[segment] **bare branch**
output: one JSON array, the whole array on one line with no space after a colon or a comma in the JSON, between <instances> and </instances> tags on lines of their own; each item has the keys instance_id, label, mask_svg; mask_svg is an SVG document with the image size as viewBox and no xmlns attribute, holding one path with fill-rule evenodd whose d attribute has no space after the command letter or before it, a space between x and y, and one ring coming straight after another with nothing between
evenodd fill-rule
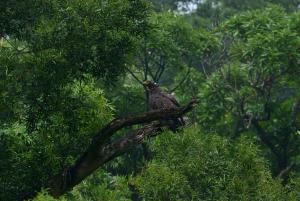
<instances>
[{"instance_id":1,"label":"bare branch","mask_svg":"<svg viewBox=\"0 0 300 201\"><path fill-rule=\"evenodd\" d=\"M206 71L205 65L201 60L201 65L203 73L208 80L209 77Z\"/></svg>"},{"instance_id":2,"label":"bare branch","mask_svg":"<svg viewBox=\"0 0 300 201\"><path fill-rule=\"evenodd\" d=\"M131 74L134 79L142 85L143 85L143 83L131 70L125 66L125 69Z\"/></svg>"},{"instance_id":3,"label":"bare branch","mask_svg":"<svg viewBox=\"0 0 300 201\"><path fill-rule=\"evenodd\" d=\"M268 134L260 125L258 121L256 119L252 121L252 124L256 130L258 135L260 139L271 151L277 158L280 158L280 154L273 143Z\"/></svg>"},{"instance_id":4,"label":"bare branch","mask_svg":"<svg viewBox=\"0 0 300 201\"><path fill-rule=\"evenodd\" d=\"M291 116L292 124L291 122L292 129L297 130L297 114L299 113L300 109L300 99L298 99L295 103L293 107Z\"/></svg>"},{"instance_id":5,"label":"bare branch","mask_svg":"<svg viewBox=\"0 0 300 201\"><path fill-rule=\"evenodd\" d=\"M176 86L171 90L170 91L170 92L174 92L175 91L183 84L184 84L184 83L187 79L191 71L191 68L189 67L187 72L183 79L181 80L177 86Z\"/></svg>"},{"instance_id":6,"label":"bare branch","mask_svg":"<svg viewBox=\"0 0 300 201\"><path fill-rule=\"evenodd\" d=\"M161 77L165 70L165 64L163 55L158 56L160 57L159 62L158 62L154 60L154 61L158 66L158 68L156 72L154 77L154 81L158 81Z\"/></svg>"},{"instance_id":7,"label":"bare branch","mask_svg":"<svg viewBox=\"0 0 300 201\"><path fill-rule=\"evenodd\" d=\"M149 67L148 55L147 42L147 38L145 34L144 37L144 52L143 50L144 56L143 54L144 58L144 80L147 80Z\"/></svg>"},{"instance_id":8,"label":"bare branch","mask_svg":"<svg viewBox=\"0 0 300 201\"><path fill-rule=\"evenodd\" d=\"M291 162L290 165L289 165L284 169L277 175L277 178L283 178L287 175L288 175L290 171L294 168L295 164L294 162Z\"/></svg>"}]
</instances>

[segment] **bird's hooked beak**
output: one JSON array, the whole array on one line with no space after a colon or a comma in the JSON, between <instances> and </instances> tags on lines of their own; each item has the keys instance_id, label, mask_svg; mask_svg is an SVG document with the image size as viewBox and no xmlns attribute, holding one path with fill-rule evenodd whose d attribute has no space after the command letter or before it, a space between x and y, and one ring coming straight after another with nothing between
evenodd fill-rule
<instances>
[{"instance_id":1,"label":"bird's hooked beak","mask_svg":"<svg viewBox=\"0 0 300 201\"><path fill-rule=\"evenodd\" d=\"M146 80L142 82L144 83L142 84L147 85L159 85L155 82L150 80L151 81L147 80Z\"/></svg>"},{"instance_id":2,"label":"bird's hooked beak","mask_svg":"<svg viewBox=\"0 0 300 201\"><path fill-rule=\"evenodd\" d=\"M149 81L147 80L143 82L144 87L147 89L152 89L158 87L158 84L152 81Z\"/></svg>"}]
</instances>

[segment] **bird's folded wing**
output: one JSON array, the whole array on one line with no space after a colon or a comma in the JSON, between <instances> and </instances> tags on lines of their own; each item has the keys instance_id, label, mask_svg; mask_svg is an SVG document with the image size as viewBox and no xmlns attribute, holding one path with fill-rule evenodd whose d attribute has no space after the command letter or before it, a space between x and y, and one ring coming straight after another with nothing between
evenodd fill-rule
<instances>
[{"instance_id":1,"label":"bird's folded wing","mask_svg":"<svg viewBox=\"0 0 300 201\"><path fill-rule=\"evenodd\" d=\"M160 92L160 94L164 97L168 99L175 105L178 107L180 107L180 105L173 95L163 92Z\"/></svg>"}]
</instances>

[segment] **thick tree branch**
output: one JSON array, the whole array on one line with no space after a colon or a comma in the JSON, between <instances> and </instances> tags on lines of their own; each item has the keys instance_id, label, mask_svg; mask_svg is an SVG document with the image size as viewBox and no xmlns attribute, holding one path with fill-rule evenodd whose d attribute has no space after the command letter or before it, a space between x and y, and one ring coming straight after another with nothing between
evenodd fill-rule
<instances>
[{"instance_id":1,"label":"thick tree branch","mask_svg":"<svg viewBox=\"0 0 300 201\"><path fill-rule=\"evenodd\" d=\"M280 154L276 148L274 144L273 144L271 139L266 131L262 128L257 120L254 120L253 119L252 124L256 130L258 135L260 139L271 151L276 157L280 159Z\"/></svg>"},{"instance_id":2,"label":"thick tree branch","mask_svg":"<svg viewBox=\"0 0 300 201\"><path fill-rule=\"evenodd\" d=\"M96 144L97 146L103 143L107 140L117 131L125 127L143 123L148 123L153 121L156 120L162 119L179 117L193 109L193 107L199 102L196 100L192 100L186 105L177 109L171 109L155 110L148 112L139 114L134 116L122 118L119 118L112 121L105 127L100 131L96 135L93 140L92 144Z\"/></svg>"},{"instance_id":3,"label":"thick tree branch","mask_svg":"<svg viewBox=\"0 0 300 201\"><path fill-rule=\"evenodd\" d=\"M116 140L111 143L106 144L103 148L103 152L105 152L105 153L106 158L114 158L124 153L128 150L143 142L146 138L158 135L162 130L163 125L159 123L152 123L154 124L149 124L140 129L136 130L133 134L126 136Z\"/></svg>"},{"instance_id":4,"label":"thick tree branch","mask_svg":"<svg viewBox=\"0 0 300 201\"><path fill-rule=\"evenodd\" d=\"M156 123L148 125L138 130L133 134L117 140L111 143L108 142L111 136L117 131L125 127L143 123L147 123L164 118L172 118L181 116L193 109L197 102L195 99L185 106L175 109L168 109L152 111L125 118L116 119L114 120L96 134L91 144L84 154L82 155L72 167L67 168L50 180L48 188L51 195L57 197L71 189L92 173L94 171L102 165L125 152L129 148L139 143L148 136L152 136L158 133L161 129L163 125Z\"/></svg>"}]
</instances>

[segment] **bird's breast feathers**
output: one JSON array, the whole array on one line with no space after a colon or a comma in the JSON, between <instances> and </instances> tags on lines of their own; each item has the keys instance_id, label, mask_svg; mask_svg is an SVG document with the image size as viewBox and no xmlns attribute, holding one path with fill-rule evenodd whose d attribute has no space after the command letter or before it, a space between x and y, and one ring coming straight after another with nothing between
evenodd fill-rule
<instances>
[{"instance_id":1,"label":"bird's breast feathers","mask_svg":"<svg viewBox=\"0 0 300 201\"><path fill-rule=\"evenodd\" d=\"M171 108L176 108L177 106L167 97L162 94L158 93L159 94L150 94L149 100L150 106L153 109Z\"/></svg>"}]
</instances>

